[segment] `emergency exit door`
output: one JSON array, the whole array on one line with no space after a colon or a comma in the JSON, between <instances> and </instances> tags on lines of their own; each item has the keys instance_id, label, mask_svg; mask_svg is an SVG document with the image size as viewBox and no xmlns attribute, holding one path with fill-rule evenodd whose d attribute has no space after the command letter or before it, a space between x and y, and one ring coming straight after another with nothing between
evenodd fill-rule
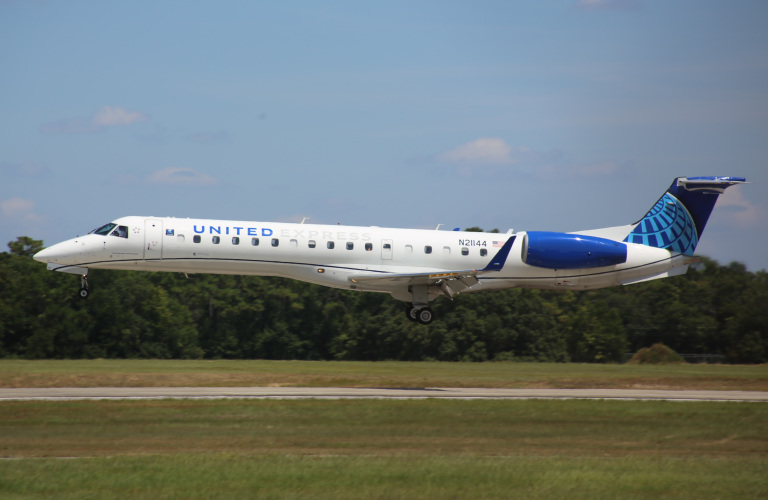
<instances>
[{"instance_id":1,"label":"emergency exit door","mask_svg":"<svg viewBox=\"0 0 768 500\"><path fill-rule=\"evenodd\" d=\"M393 256L393 242L390 238L381 240L382 248L382 260L392 260Z\"/></svg>"}]
</instances>

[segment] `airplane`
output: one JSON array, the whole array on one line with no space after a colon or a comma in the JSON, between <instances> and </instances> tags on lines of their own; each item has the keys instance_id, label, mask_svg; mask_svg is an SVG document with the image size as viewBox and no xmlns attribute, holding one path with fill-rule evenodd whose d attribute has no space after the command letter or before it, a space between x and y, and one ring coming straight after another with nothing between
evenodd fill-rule
<instances>
[{"instance_id":1,"label":"airplane","mask_svg":"<svg viewBox=\"0 0 768 500\"><path fill-rule=\"evenodd\" d=\"M516 287L523 288L586 290L629 284L684 274L690 264L699 260L692 256L719 195L729 186L746 183L745 177L678 177L640 221L623 226L573 232L526 231L499 233L433 230L287 223L130 216L116 219L80 237L58 243L35 254L34 259L48 264L47 269L81 275L80 297L88 297L88 269L105 269L272 276L279 276L342 289L387 293L405 304L408 319L427 325L435 318L429 303L442 295L452 300L455 295Z\"/></svg>"}]
</instances>

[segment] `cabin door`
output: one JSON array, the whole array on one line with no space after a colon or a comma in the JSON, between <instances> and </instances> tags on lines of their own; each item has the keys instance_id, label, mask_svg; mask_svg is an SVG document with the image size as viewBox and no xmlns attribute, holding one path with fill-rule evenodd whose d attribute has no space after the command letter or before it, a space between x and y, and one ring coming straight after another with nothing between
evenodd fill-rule
<instances>
[{"instance_id":1,"label":"cabin door","mask_svg":"<svg viewBox=\"0 0 768 500\"><path fill-rule=\"evenodd\" d=\"M145 233L144 252L144 260L162 260L163 225L162 220L152 219L147 219L145 222Z\"/></svg>"}]
</instances>

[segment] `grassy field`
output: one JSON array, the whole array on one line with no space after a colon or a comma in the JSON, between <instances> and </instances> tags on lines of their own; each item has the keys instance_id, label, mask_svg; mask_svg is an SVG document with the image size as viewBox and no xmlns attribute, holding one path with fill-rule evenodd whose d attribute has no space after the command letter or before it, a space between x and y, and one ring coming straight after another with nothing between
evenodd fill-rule
<instances>
[{"instance_id":1,"label":"grassy field","mask_svg":"<svg viewBox=\"0 0 768 500\"><path fill-rule=\"evenodd\" d=\"M516 388L595 388L768 390L768 365L621 365L491 362L479 363L401 362L274 361L255 360L243 361L111 360L42 360L38 361L0 360L0 387L83 387L218 386L391 387L493 387Z\"/></svg>"},{"instance_id":2,"label":"grassy field","mask_svg":"<svg viewBox=\"0 0 768 500\"><path fill-rule=\"evenodd\" d=\"M529 498L533 499L658 498L768 498L768 405L761 403L547 400L431 400L184 400L0 402L0 498L422 498ZM137 360L41 361L0 360L0 387L127 386L259 386L621 388L768 390L768 366L693 365L649 366L504 363L397 363L258 361L163 361Z\"/></svg>"},{"instance_id":3,"label":"grassy field","mask_svg":"<svg viewBox=\"0 0 768 500\"><path fill-rule=\"evenodd\" d=\"M689 403L609 401L459 401L433 400L385 401L264 401L189 401L4 402L0 406L0 449L6 460L0 460L0 497L5 498L233 498L686 498L756 498L768 494L768 405L757 403Z\"/></svg>"},{"instance_id":4,"label":"grassy field","mask_svg":"<svg viewBox=\"0 0 768 500\"><path fill-rule=\"evenodd\" d=\"M1 468L0 493L4 499L27 499L46 498L69 499L97 498L166 499L221 499L244 498L277 499L533 499L613 500L618 499L764 499L768 491L765 480L768 470L764 463L735 459L723 465L719 460L702 459L691 461L673 459L539 458L445 456L408 457L292 456L267 455L251 457L234 457L226 455L174 455L166 456L99 458L79 460L41 460L3 464Z\"/></svg>"}]
</instances>

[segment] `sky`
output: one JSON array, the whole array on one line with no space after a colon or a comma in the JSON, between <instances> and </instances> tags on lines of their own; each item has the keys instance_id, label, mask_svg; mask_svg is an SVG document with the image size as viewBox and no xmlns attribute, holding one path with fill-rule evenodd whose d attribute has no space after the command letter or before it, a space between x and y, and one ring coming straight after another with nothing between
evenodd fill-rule
<instances>
[{"instance_id":1,"label":"sky","mask_svg":"<svg viewBox=\"0 0 768 500\"><path fill-rule=\"evenodd\" d=\"M691 0L415 1L107 1L0 0L0 244L26 235L50 244L79 235L121 216L136 215L294 222L416 228L467 228L572 231L629 224L641 218L677 176L744 176L751 183L733 187L719 200L696 252L726 264L737 260L753 271L768 268L768 2Z\"/></svg>"}]
</instances>

